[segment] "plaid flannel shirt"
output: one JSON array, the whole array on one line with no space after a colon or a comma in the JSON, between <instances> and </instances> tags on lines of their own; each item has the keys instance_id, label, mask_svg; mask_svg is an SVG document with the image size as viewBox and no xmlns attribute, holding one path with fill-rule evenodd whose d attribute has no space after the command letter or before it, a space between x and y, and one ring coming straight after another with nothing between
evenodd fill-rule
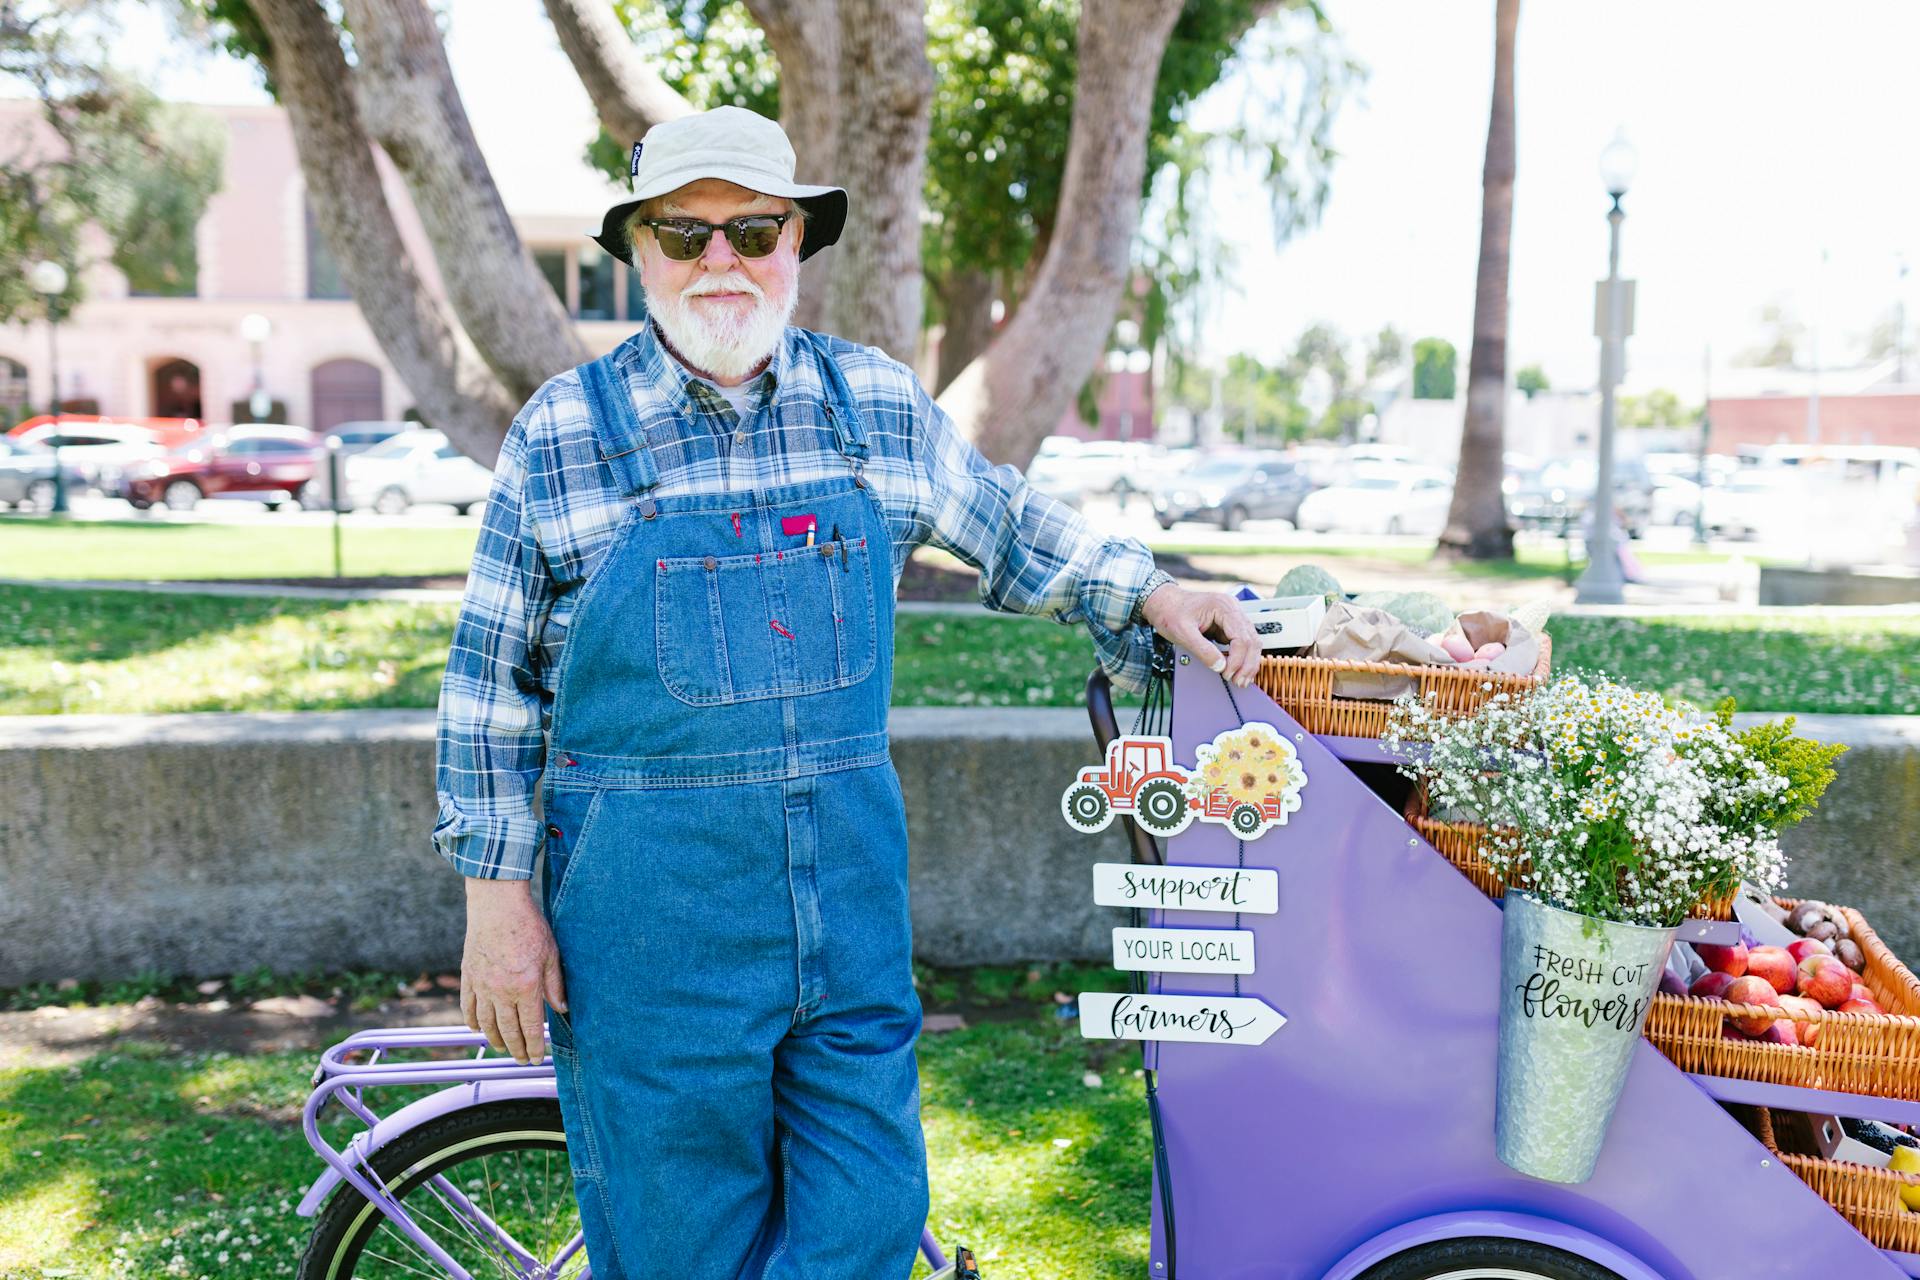
<instances>
[{"instance_id":1,"label":"plaid flannel shirt","mask_svg":"<svg viewBox=\"0 0 1920 1280\"><path fill-rule=\"evenodd\" d=\"M529 879L542 838L533 804L544 767L555 673L577 587L589 575L635 496L621 492L592 447L593 426L577 371L568 370L544 383L513 419L499 455L442 683L437 713L435 849L467 877ZM1124 689L1144 688L1153 635L1137 614L1146 593L1166 580L1142 542L1097 534L1077 511L1028 487L1018 468L990 464L925 392L911 369L876 348L835 341L836 357L866 418L871 455L863 471L892 529L894 585L912 548L926 543L944 548L980 570L980 600L990 608L1087 625L1103 668ZM768 369L756 378L745 417L667 352L650 322L614 350L617 377L633 397L659 477L655 496L740 491L846 474L831 429L774 428L769 406L790 396L822 400L826 386L797 329L789 327Z\"/></svg>"}]
</instances>

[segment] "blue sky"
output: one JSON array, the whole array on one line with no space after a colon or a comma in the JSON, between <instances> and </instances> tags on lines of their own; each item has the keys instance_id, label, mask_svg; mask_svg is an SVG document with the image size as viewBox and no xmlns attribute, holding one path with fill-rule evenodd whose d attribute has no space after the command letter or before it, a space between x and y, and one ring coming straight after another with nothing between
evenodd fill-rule
<instances>
[{"instance_id":1,"label":"blue sky","mask_svg":"<svg viewBox=\"0 0 1920 1280\"><path fill-rule=\"evenodd\" d=\"M1822 366L1842 365L1896 294L1902 257L1915 269L1907 279L1909 323L1920 323L1920 80L1910 68L1920 41L1920 5L1882 0L1819 7L1774 1L1531 0L1522 8L1516 61L1518 148L1508 365L1542 364L1556 386L1591 385L1599 356L1591 333L1592 283L1605 273L1607 201L1595 169L1600 148L1623 126L1639 151L1639 171L1626 198L1622 272L1638 279L1638 332L1629 345L1629 387L1669 386L1697 395L1708 344L1718 365L1759 340L1758 310L1772 300L1819 324ZM1257 183L1224 173L1215 188L1241 288L1211 308L1202 341L1215 355L1239 349L1277 360L1305 325L1324 319L1357 336L1391 322L1410 336L1445 335L1466 352L1470 331L1492 52L1492 0L1325 0L1333 24L1372 74L1339 115L1331 199L1319 226L1275 247ZM598 209L607 186L574 161L591 132L591 111L535 0L452 0L449 53L478 137L511 206L526 213ZM127 59L158 74L168 95L209 102L263 101L250 69L226 59L159 53L158 20L134 10L120 45ZM1263 66L1246 63L1195 110L1202 124L1229 119Z\"/></svg>"}]
</instances>

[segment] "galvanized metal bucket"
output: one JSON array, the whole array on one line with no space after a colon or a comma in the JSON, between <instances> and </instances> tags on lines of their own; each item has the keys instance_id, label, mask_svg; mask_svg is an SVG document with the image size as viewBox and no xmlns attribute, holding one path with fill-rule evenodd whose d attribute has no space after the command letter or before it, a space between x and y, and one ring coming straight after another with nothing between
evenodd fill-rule
<instances>
[{"instance_id":1,"label":"galvanized metal bucket","mask_svg":"<svg viewBox=\"0 0 1920 1280\"><path fill-rule=\"evenodd\" d=\"M1676 929L1609 922L1553 907L1529 891L1509 890L1504 897L1495 1148L1501 1160L1521 1173L1555 1182L1580 1183L1592 1175Z\"/></svg>"}]
</instances>

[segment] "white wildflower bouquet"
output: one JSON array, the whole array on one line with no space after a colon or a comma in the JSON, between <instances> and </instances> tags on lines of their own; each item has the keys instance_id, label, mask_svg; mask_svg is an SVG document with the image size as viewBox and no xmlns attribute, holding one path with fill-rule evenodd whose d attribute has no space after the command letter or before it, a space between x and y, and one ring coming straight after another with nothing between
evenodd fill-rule
<instances>
[{"instance_id":1,"label":"white wildflower bouquet","mask_svg":"<svg viewBox=\"0 0 1920 1280\"><path fill-rule=\"evenodd\" d=\"M1702 901L1729 896L1744 880L1769 893L1780 887L1785 867L1775 830L1749 819L1757 800L1783 793L1789 782L1755 759L1725 727L1690 708L1600 677L1569 674L1517 698L1502 692L1464 719L1448 717L1406 694L1395 702L1382 741L1400 759L1399 772L1425 785L1431 807L1471 810L1488 824L1484 856L1502 877L1529 862L1528 884L1552 905L1599 919L1664 927L1678 924Z\"/></svg>"}]
</instances>

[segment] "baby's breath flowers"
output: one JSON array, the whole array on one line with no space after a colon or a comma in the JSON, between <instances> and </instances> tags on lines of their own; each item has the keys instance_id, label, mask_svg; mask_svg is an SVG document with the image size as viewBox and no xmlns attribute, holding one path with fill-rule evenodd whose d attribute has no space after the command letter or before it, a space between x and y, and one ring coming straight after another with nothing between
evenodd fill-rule
<instances>
[{"instance_id":1,"label":"baby's breath flowers","mask_svg":"<svg viewBox=\"0 0 1920 1280\"><path fill-rule=\"evenodd\" d=\"M1780 887L1785 867L1776 832L1739 816L1752 811L1754 799L1778 794L1789 784L1751 756L1726 728L1685 705L1669 706L1658 696L1601 677L1569 673L1519 698L1500 692L1469 717L1451 718L1406 694L1395 702L1382 743L1400 759L1399 772L1425 785L1431 808L1470 812L1488 824L1484 855L1499 875L1529 862L1527 883L1555 906L1600 919L1661 926L1679 924L1701 900L1727 895L1744 880L1769 893Z\"/></svg>"}]
</instances>

